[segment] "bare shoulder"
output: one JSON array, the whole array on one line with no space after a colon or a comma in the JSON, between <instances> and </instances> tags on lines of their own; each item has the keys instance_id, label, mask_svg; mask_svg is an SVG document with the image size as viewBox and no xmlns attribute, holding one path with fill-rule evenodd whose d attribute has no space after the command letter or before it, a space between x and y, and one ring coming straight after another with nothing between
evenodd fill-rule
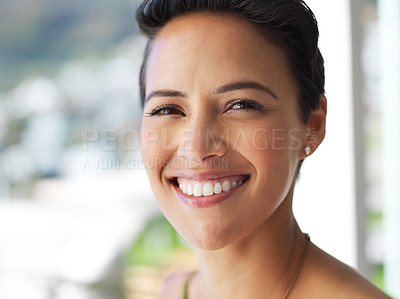
<instances>
[{"instance_id":1,"label":"bare shoulder","mask_svg":"<svg viewBox=\"0 0 400 299\"><path fill-rule=\"evenodd\" d=\"M354 269L331 256L316 246L311 244L304 266L303 272L299 278L293 290L293 298L304 298L303 295L307 293L307 298L337 298L344 299L348 298L355 299L381 299L391 298Z\"/></svg>"},{"instance_id":2,"label":"bare shoulder","mask_svg":"<svg viewBox=\"0 0 400 299\"><path fill-rule=\"evenodd\" d=\"M166 278L162 287L158 295L158 299L176 299L181 298L182 293L184 284L186 280L190 274L190 272L186 272L180 271L181 272L176 272L172 274Z\"/></svg>"}]
</instances>

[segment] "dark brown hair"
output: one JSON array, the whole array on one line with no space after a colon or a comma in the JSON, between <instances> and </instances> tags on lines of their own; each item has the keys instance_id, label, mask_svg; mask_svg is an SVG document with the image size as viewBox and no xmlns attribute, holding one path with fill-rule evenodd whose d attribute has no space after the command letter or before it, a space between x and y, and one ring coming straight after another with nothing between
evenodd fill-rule
<instances>
[{"instance_id":1,"label":"dark brown hair","mask_svg":"<svg viewBox=\"0 0 400 299\"><path fill-rule=\"evenodd\" d=\"M144 103L145 93L145 76L147 60L151 47L151 43L161 28L174 18L191 13L200 12L231 14L246 19L252 23L265 34L266 39L272 39L286 54L291 72L298 86L299 92L299 104L301 109L303 121L307 122L311 112L319 107L319 100L324 91L325 78L324 73L324 62L318 47L318 41L319 33L316 19L309 7L301 0L144 0L137 10L136 17L139 28L149 39L145 53L139 80L142 104Z\"/></svg>"}]
</instances>

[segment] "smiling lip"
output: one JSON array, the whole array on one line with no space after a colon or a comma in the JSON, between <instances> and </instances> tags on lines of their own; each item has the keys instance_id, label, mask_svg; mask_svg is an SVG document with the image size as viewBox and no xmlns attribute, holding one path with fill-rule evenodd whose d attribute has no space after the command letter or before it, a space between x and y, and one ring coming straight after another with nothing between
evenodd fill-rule
<instances>
[{"instance_id":1,"label":"smiling lip","mask_svg":"<svg viewBox=\"0 0 400 299\"><path fill-rule=\"evenodd\" d=\"M171 180L172 179L179 177L188 179L196 181L203 181L217 179L227 178L227 177L243 175L242 176L250 177L249 176L248 174L238 173L234 173L226 171L217 171L211 170L209 171L194 172L192 171L185 171L173 173L169 176Z\"/></svg>"},{"instance_id":2,"label":"smiling lip","mask_svg":"<svg viewBox=\"0 0 400 299\"><path fill-rule=\"evenodd\" d=\"M213 206L218 204L226 200L235 193L240 190L250 177L249 175L226 175L221 173L209 172L210 173L180 174L179 176L171 178L170 181L174 188L177 193L179 199L183 201L188 206L196 208L204 208ZM229 190L220 191L217 195L214 191L214 194L207 196L195 196L195 194L186 194L186 191L183 191L178 185L178 177L180 181L185 180L196 182L202 182L204 186L207 182L219 180L220 181L231 181L231 182L235 179L241 178L240 184L236 184L236 181L234 186L229 188Z\"/></svg>"}]
</instances>

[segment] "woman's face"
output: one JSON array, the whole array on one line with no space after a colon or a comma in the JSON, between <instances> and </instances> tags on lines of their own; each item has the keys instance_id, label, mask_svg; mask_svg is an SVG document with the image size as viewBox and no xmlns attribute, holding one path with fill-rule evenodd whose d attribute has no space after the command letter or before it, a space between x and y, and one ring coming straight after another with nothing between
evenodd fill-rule
<instances>
[{"instance_id":1,"label":"woman's face","mask_svg":"<svg viewBox=\"0 0 400 299\"><path fill-rule=\"evenodd\" d=\"M243 239L271 218L285 199L290 201L299 161L305 158L306 125L302 123L297 97L297 89L290 75L285 55L277 46L267 41L253 25L244 20L232 16L193 14L176 19L167 24L153 41L146 72L146 96L141 135L141 153L144 160L154 193L164 214L185 239L194 246L205 249L218 249Z\"/></svg>"}]
</instances>

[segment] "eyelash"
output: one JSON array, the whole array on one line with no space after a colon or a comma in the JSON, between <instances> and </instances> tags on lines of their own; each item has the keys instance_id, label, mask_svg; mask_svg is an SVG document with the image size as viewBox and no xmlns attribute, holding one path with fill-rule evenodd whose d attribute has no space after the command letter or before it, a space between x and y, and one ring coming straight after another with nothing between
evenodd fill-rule
<instances>
[{"instance_id":1,"label":"eyelash","mask_svg":"<svg viewBox=\"0 0 400 299\"><path fill-rule=\"evenodd\" d=\"M261 110L265 107L263 105L259 103L252 100L246 99L238 99L230 101L227 105L227 108L223 111L226 112L230 110ZM156 107L150 112L146 112L145 114L150 117L155 116L161 117L164 116L178 115L185 116L184 112L182 112L180 107L176 105L172 104L164 104L166 105L161 105ZM241 105L246 106L243 108L237 108L239 109L232 108L236 105ZM168 109L171 112L171 110L176 113L162 113L161 113L164 109L164 112Z\"/></svg>"},{"instance_id":2,"label":"eyelash","mask_svg":"<svg viewBox=\"0 0 400 299\"><path fill-rule=\"evenodd\" d=\"M144 113L148 116L159 116L159 117L167 115L184 115L182 116L186 115L181 111L179 106L172 104L164 104L166 105L161 105L156 107L150 112L148 112ZM161 113L164 109L164 111L168 109L178 113Z\"/></svg>"},{"instance_id":3,"label":"eyelash","mask_svg":"<svg viewBox=\"0 0 400 299\"><path fill-rule=\"evenodd\" d=\"M255 101L247 99L235 99L237 100L230 101L227 106L227 109L224 110L227 111L232 108L236 105L240 105L238 104L245 106L245 108L233 109L234 110L261 110L265 107L263 105Z\"/></svg>"}]
</instances>

